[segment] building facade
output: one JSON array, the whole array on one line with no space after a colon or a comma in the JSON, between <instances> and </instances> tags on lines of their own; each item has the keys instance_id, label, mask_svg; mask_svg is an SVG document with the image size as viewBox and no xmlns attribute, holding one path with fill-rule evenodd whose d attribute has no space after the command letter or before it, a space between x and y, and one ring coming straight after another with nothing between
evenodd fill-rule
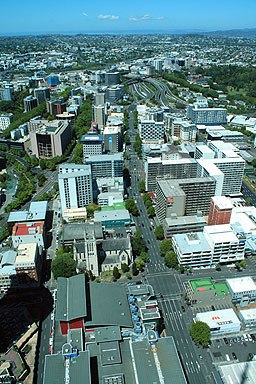
<instances>
[{"instance_id":1,"label":"building facade","mask_svg":"<svg viewBox=\"0 0 256 384\"><path fill-rule=\"evenodd\" d=\"M123 175L123 154L121 153L116 153L112 154L92 155L87 156L85 161L85 165L86 164L91 166L92 176L93 180L103 177L103 178L110 177L122 177Z\"/></svg>"},{"instance_id":2,"label":"building facade","mask_svg":"<svg viewBox=\"0 0 256 384\"><path fill-rule=\"evenodd\" d=\"M209 213L208 221L208 225L229 224L231 216L233 205L229 199L225 196L215 196L211 198L210 210Z\"/></svg>"}]
</instances>

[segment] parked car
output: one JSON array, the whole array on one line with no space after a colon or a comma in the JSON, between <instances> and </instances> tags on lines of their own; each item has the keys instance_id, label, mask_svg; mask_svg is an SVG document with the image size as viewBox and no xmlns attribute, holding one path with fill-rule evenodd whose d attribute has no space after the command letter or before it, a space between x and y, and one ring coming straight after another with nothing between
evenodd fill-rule
<instances>
[{"instance_id":1,"label":"parked car","mask_svg":"<svg viewBox=\"0 0 256 384\"><path fill-rule=\"evenodd\" d=\"M251 353L248 354L248 359L249 361L253 359L254 355Z\"/></svg>"},{"instance_id":2,"label":"parked car","mask_svg":"<svg viewBox=\"0 0 256 384\"><path fill-rule=\"evenodd\" d=\"M212 304L211 308L214 312L215 310L215 308Z\"/></svg>"},{"instance_id":3,"label":"parked car","mask_svg":"<svg viewBox=\"0 0 256 384\"><path fill-rule=\"evenodd\" d=\"M237 360L237 357L235 353L233 351L232 353L232 357L235 359L233 360Z\"/></svg>"},{"instance_id":4,"label":"parked car","mask_svg":"<svg viewBox=\"0 0 256 384\"><path fill-rule=\"evenodd\" d=\"M224 338L225 345L226 344L228 344L228 342L227 338Z\"/></svg>"},{"instance_id":5,"label":"parked car","mask_svg":"<svg viewBox=\"0 0 256 384\"><path fill-rule=\"evenodd\" d=\"M181 306L182 312L185 312L185 310L184 306Z\"/></svg>"},{"instance_id":6,"label":"parked car","mask_svg":"<svg viewBox=\"0 0 256 384\"><path fill-rule=\"evenodd\" d=\"M250 334L251 337L254 342L256 339L254 335L252 334Z\"/></svg>"}]
</instances>

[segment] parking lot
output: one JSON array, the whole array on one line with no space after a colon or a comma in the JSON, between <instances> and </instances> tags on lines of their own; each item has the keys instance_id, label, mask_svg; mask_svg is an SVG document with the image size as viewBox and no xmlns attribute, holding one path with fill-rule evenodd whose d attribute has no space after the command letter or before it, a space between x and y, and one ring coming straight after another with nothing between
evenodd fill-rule
<instances>
[{"instance_id":1,"label":"parking lot","mask_svg":"<svg viewBox=\"0 0 256 384\"><path fill-rule=\"evenodd\" d=\"M252 333L248 333L248 331L231 337L225 337L213 340L212 340L210 348L210 352L213 362L216 364L236 362L244 362L249 361L256 352L256 334Z\"/></svg>"},{"instance_id":2,"label":"parking lot","mask_svg":"<svg viewBox=\"0 0 256 384\"><path fill-rule=\"evenodd\" d=\"M212 311L216 310L221 310L231 308L232 306L230 302L230 299L227 299L226 302L223 300L223 297L221 297L220 304L209 305L203 306L197 306L193 305L191 308L194 317L197 313Z\"/></svg>"}]
</instances>

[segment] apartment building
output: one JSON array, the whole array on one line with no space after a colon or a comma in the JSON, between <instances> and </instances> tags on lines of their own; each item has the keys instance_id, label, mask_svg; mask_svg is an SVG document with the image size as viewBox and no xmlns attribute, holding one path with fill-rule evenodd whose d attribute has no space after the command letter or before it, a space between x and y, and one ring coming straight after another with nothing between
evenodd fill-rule
<instances>
[{"instance_id":1,"label":"apartment building","mask_svg":"<svg viewBox=\"0 0 256 384\"><path fill-rule=\"evenodd\" d=\"M193 178L197 177L197 160L189 158L184 158L172 160L162 160L159 158L148 158L145 164L146 186L146 190L153 193L156 189L157 184L157 180L168 179L172 179Z\"/></svg>"},{"instance_id":2,"label":"apartment building","mask_svg":"<svg viewBox=\"0 0 256 384\"><path fill-rule=\"evenodd\" d=\"M103 135L94 133L93 132L89 132L88 134L82 136L81 141L83 145L83 154L84 164L88 155L101 155L103 152L103 144L104 138L103 140Z\"/></svg>"},{"instance_id":3,"label":"apartment building","mask_svg":"<svg viewBox=\"0 0 256 384\"><path fill-rule=\"evenodd\" d=\"M92 179L95 180L95 179L103 177L103 178L110 177L122 177L123 175L123 153L112 153L114 154L108 153L110 154L95 155L91 155L87 156L85 160L85 164L91 166L92 175Z\"/></svg>"},{"instance_id":4,"label":"apartment building","mask_svg":"<svg viewBox=\"0 0 256 384\"><path fill-rule=\"evenodd\" d=\"M211 125L216 125L227 124L227 110L224 108L200 108L200 106L196 105L189 105L187 112L187 118L191 120L194 124Z\"/></svg>"},{"instance_id":5,"label":"apartment building","mask_svg":"<svg viewBox=\"0 0 256 384\"><path fill-rule=\"evenodd\" d=\"M5 114L1 114L0 117L0 131L2 131L8 128L11 123L13 119L13 115L12 113L9 113Z\"/></svg>"},{"instance_id":6,"label":"apartment building","mask_svg":"<svg viewBox=\"0 0 256 384\"><path fill-rule=\"evenodd\" d=\"M31 96L29 96L25 98L24 99L24 106L25 112L29 112L30 111L37 106L37 101L36 97L34 97L30 95Z\"/></svg>"},{"instance_id":7,"label":"apartment building","mask_svg":"<svg viewBox=\"0 0 256 384\"><path fill-rule=\"evenodd\" d=\"M18 248L19 244L28 243L37 243L37 245L42 247L44 250L45 246L45 228L44 221L37 221L33 222L19 222L15 223L12 229L12 241L14 249Z\"/></svg>"},{"instance_id":8,"label":"apartment building","mask_svg":"<svg viewBox=\"0 0 256 384\"><path fill-rule=\"evenodd\" d=\"M157 139L163 140L165 136L165 127L164 122L156 122L153 120L142 120L140 124L139 125L139 131L141 139L144 141L159 140Z\"/></svg>"},{"instance_id":9,"label":"apartment building","mask_svg":"<svg viewBox=\"0 0 256 384\"><path fill-rule=\"evenodd\" d=\"M225 196L215 196L211 198L210 211L209 210L208 225L210 225L229 224L232 212L233 205L231 201Z\"/></svg>"},{"instance_id":10,"label":"apartment building","mask_svg":"<svg viewBox=\"0 0 256 384\"><path fill-rule=\"evenodd\" d=\"M182 141L184 141L195 142L196 140L197 129L195 124L183 119L177 119L172 122L171 132L173 136L178 138Z\"/></svg>"},{"instance_id":11,"label":"apartment building","mask_svg":"<svg viewBox=\"0 0 256 384\"><path fill-rule=\"evenodd\" d=\"M121 149L121 136L119 130L119 128L114 126L106 126L104 129L103 133L104 139L104 151L107 152L113 152L111 153L119 152Z\"/></svg>"},{"instance_id":12,"label":"apartment building","mask_svg":"<svg viewBox=\"0 0 256 384\"><path fill-rule=\"evenodd\" d=\"M34 96L37 100L38 105L50 99L50 89L45 87L46 88L40 88L34 89Z\"/></svg>"},{"instance_id":13,"label":"apartment building","mask_svg":"<svg viewBox=\"0 0 256 384\"><path fill-rule=\"evenodd\" d=\"M60 165L59 170L58 179L61 202L62 214L65 210L75 208L81 208L93 202L92 181L91 167L88 165L79 165L67 163Z\"/></svg>"}]
</instances>

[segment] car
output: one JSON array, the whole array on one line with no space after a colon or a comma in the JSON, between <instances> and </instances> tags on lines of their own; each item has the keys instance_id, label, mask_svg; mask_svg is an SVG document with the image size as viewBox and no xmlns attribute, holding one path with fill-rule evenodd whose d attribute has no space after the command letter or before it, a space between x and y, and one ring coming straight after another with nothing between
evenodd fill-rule
<instances>
[{"instance_id":1,"label":"car","mask_svg":"<svg viewBox=\"0 0 256 384\"><path fill-rule=\"evenodd\" d=\"M237 342L240 342L240 337L235 338L237 339Z\"/></svg>"},{"instance_id":2,"label":"car","mask_svg":"<svg viewBox=\"0 0 256 384\"><path fill-rule=\"evenodd\" d=\"M254 342L255 340L256 339L254 334L250 334L251 337Z\"/></svg>"},{"instance_id":3,"label":"car","mask_svg":"<svg viewBox=\"0 0 256 384\"><path fill-rule=\"evenodd\" d=\"M144 227L144 224L142 222L142 227Z\"/></svg>"},{"instance_id":4,"label":"car","mask_svg":"<svg viewBox=\"0 0 256 384\"><path fill-rule=\"evenodd\" d=\"M147 240L147 243L150 244L150 242L151 241Z\"/></svg>"},{"instance_id":5,"label":"car","mask_svg":"<svg viewBox=\"0 0 256 384\"><path fill-rule=\"evenodd\" d=\"M230 344L233 344L233 340L231 338L229 341Z\"/></svg>"},{"instance_id":6,"label":"car","mask_svg":"<svg viewBox=\"0 0 256 384\"><path fill-rule=\"evenodd\" d=\"M152 231L152 229L153 228L149 227L150 231Z\"/></svg>"},{"instance_id":7,"label":"car","mask_svg":"<svg viewBox=\"0 0 256 384\"><path fill-rule=\"evenodd\" d=\"M198 356L200 357L198 358L203 359L203 356L201 355Z\"/></svg>"},{"instance_id":8,"label":"car","mask_svg":"<svg viewBox=\"0 0 256 384\"><path fill-rule=\"evenodd\" d=\"M237 343L237 339L235 338L233 338L233 342L236 343Z\"/></svg>"},{"instance_id":9,"label":"car","mask_svg":"<svg viewBox=\"0 0 256 384\"><path fill-rule=\"evenodd\" d=\"M253 341L252 336L251 338L250 334L246 335L248 336L248 340L251 341Z\"/></svg>"},{"instance_id":10,"label":"car","mask_svg":"<svg viewBox=\"0 0 256 384\"><path fill-rule=\"evenodd\" d=\"M249 361L253 359L254 355L251 353L248 354L248 359Z\"/></svg>"},{"instance_id":11,"label":"car","mask_svg":"<svg viewBox=\"0 0 256 384\"><path fill-rule=\"evenodd\" d=\"M224 338L225 345L226 344L228 344L228 342L227 338Z\"/></svg>"},{"instance_id":12,"label":"car","mask_svg":"<svg viewBox=\"0 0 256 384\"><path fill-rule=\"evenodd\" d=\"M185 310L184 306L181 306L182 312L185 312Z\"/></svg>"},{"instance_id":13,"label":"car","mask_svg":"<svg viewBox=\"0 0 256 384\"><path fill-rule=\"evenodd\" d=\"M248 341L248 339L247 334L243 334L244 340L247 341Z\"/></svg>"},{"instance_id":14,"label":"car","mask_svg":"<svg viewBox=\"0 0 256 384\"><path fill-rule=\"evenodd\" d=\"M235 353L233 352L232 351L232 356L234 360L237 360L237 357Z\"/></svg>"},{"instance_id":15,"label":"car","mask_svg":"<svg viewBox=\"0 0 256 384\"><path fill-rule=\"evenodd\" d=\"M212 304L211 308L214 312L215 310L215 308Z\"/></svg>"}]
</instances>

